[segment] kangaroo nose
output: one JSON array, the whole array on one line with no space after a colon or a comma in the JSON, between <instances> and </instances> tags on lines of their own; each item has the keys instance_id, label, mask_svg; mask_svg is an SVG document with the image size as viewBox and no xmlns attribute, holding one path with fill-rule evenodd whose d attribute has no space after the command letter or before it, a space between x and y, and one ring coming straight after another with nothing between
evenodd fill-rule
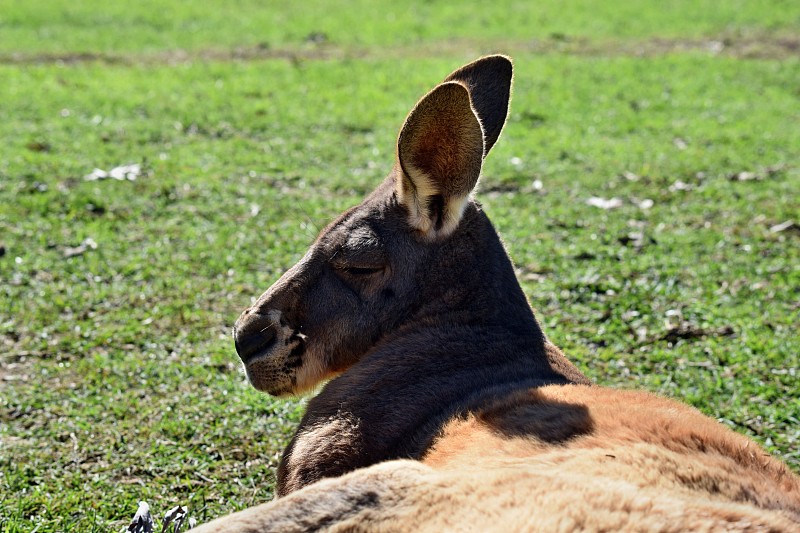
<instances>
[{"instance_id":1,"label":"kangaroo nose","mask_svg":"<svg viewBox=\"0 0 800 533\"><path fill-rule=\"evenodd\" d=\"M236 351L244 363L245 363L257 356L266 353L272 347L277 337L277 326L268 316L246 310L236 322L233 333Z\"/></svg>"}]
</instances>

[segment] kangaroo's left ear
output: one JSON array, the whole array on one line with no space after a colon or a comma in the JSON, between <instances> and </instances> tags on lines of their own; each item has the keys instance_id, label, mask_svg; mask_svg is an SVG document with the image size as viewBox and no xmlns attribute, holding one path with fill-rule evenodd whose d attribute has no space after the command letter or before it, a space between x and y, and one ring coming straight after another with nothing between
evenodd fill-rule
<instances>
[{"instance_id":1,"label":"kangaroo's left ear","mask_svg":"<svg viewBox=\"0 0 800 533\"><path fill-rule=\"evenodd\" d=\"M398 138L396 167L398 176L396 187L399 200L409 212L409 224L430 240L446 237L454 231L460 221L472 191L480 176L483 159L499 137L507 116L513 70L510 60L503 56L488 56L460 68L418 102L405 121Z\"/></svg>"},{"instance_id":2,"label":"kangaroo's left ear","mask_svg":"<svg viewBox=\"0 0 800 533\"><path fill-rule=\"evenodd\" d=\"M463 84L469 91L472 105L481 123L484 136L484 158L498 139L506 121L509 107L513 77L513 64L508 56L498 55L484 57L462 67L449 75L444 81L457 81Z\"/></svg>"}]
</instances>

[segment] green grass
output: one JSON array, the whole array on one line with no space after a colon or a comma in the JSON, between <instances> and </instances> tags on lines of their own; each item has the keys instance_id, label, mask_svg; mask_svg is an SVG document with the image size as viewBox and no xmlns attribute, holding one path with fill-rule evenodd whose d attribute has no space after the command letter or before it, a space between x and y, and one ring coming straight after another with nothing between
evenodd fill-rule
<instances>
[{"instance_id":1,"label":"green grass","mask_svg":"<svg viewBox=\"0 0 800 533\"><path fill-rule=\"evenodd\" d=\"M270 0L239 0L235 2L196 0L167 3L155 0L143 0L135 3L100 0L43 0L35 2L20 0L0 0L0 53L25 55L37 53L138 53L180 49L195 50L231 47L298 47L320 38L331 44L349 47L387 47L463 39L487 42L510 39L524 41L538 39L591 39L737 37L756 35L795 36L800 20L800 5L792 0L630 0L626 2L576 0L566 3L559 0L504 0L488 3L467 3L455 1L397 2L311 0L292 4Z\"/></svg>"},{"instance_id":2,"label":"green grass","mask_svg":"<svg viewBox=\"0 0 800 533\"><path fill-rule=\"evenodd\" d=\"M391 166L397 128L416 99L446 74L481 51L503 50L516 58L515 93L507 129L488 160L478 196L503 236L538 315L552 339L591 377L601 384L645 388L686 401L753 438L800 470L800 341L795 328L800 319L800 251L798 230L770 231L779 222L800 220L800 60L784 52L750 55L735 43L796 42L800 35L797 2L672 2L660 12L653 3L525 3L465 9L434 1L413 9L388 4L378 11L351 2L337 9L267 7L243 1L236 10L203 3L113 5L79 2L22 3L0 0L0 323L0 531L119 531L144 498L158 514L183 503L199 521L270 499L276 461L302 411L303 401L276 401L249 388L239 369L228 331L239 312L300 256L321 226L372 189ZM140 162L145 172L134 182L85 181L92 169ZM731 53L657 46L640 58L635 49L663 41L724 40ZM263 44L289 52L286 59L237 59L235 49ZM111 54L125 61L55 61L77 53ZM591 196L624 200L620 209L603 210L585 204ZM70 258L64 252L89 238L98 245ZM312 32L327 34L327 45L305 42ZM546 39L552 47L531 48L532 39ZM761 179L738 181L740 172L752 172ZM579 49L559 46L564 40L581 43Z\"/></svg>"}]
</instances>

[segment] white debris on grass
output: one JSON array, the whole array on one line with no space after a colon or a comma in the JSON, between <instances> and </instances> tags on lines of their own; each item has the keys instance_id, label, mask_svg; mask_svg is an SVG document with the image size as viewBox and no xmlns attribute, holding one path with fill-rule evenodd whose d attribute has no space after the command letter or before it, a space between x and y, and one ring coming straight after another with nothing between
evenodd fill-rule
<instances>
[{"instance_id":1,"label":"white debris on grass","mask_svg":"<svg viewBox=\"0 0 800 533\"><path fill-rule=\"evenodd\" d=\"M141 174L141 164L131 164L115 167L108 171L96 168L89 174L83 177L86 181L93 181L107 179L112 179L120 181L135 181Z\"/></svg>"},{"instance_id":2,"label":"white debris on grass","mask_svg":"<svg viewBox=\"0 0 800 533\"><path fill-rule=\"evenodd\" d=\"M149 505L144 501L139 501L137 512L126 531L128 533L153 533L154 529L154 523L150 511Z\"/></svg>"},{"instance_id":3,"label":"white debris on grass","mask_svg":"<svg viewBox=\"0 0 800 533\"><path fill-rule=\"evenodd\" d=\"M160 533L181 533L187 527L190 529L195 527L197 522L194 518L188 518L188 507L179 505L167 511L161 523ZM144 501L140 501L135 515L129 526L124 531L124 533L154 533L156 530L156 525L154 520L150 511L150 506Z\"/></svg>"},{"instance_id":4,"label":"white debris on grass","mask_svg":"<svg viewBox=\"0 0 800 533\"><path fill-rule=\"evenodd\" d=\"M609 209L618 208L623 205L623 201L619 198L615 197L608 199L603 198L599 197L590 197L586 202L587 205L603 209Z\"/></svg>"},{"instance_id":5,"label":"white debris on grass","mask_svg":"<svg viewBox=\"0 0 800 533\"><path fill-rule=\"evenodd\" d=\"M181 530L185 520L187 519L188 508L180 505L169 510L165 515L162 524L162 531L168 533L170 524L173 526L172 531L174 533L179 533ZM189 526L194 528L193 519L189 519Z\"/></svg>"},{"instance_id":6,"label":"white debris on grass","mask_svg":"<svg viewBox=\"0 0 800 533\"><path fill-rule=\"evenodd\" d=\"M72 247L65 247L62 252L64 258L69 258L83 254L90 250L94 250L98 248L98 244L91 238L85 238L78 246Z\"/></svg>"}]
</instances>

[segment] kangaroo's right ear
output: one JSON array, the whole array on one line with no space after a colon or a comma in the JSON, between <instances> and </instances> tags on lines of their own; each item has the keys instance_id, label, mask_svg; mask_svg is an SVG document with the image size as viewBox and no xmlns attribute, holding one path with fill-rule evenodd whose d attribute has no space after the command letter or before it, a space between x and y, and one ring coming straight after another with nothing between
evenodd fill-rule
<instances>
[{"instance_id":1,"label":"kangaroo's right ear","mask_svg":"<svg viewBox=\"0 0 800 533\"><path fill-rule=\"evenodd\" d=\"M479 179L484 153L484 138L480 123L471 105L469 90L459 82L452 81L440 84L418 102L407 118L400 132L397 143L396 190L399 201L408 210L410 226L417 230L429 241L449 235L457 227L469 199L469 195Z\"/></svg>"}]
</instances>

